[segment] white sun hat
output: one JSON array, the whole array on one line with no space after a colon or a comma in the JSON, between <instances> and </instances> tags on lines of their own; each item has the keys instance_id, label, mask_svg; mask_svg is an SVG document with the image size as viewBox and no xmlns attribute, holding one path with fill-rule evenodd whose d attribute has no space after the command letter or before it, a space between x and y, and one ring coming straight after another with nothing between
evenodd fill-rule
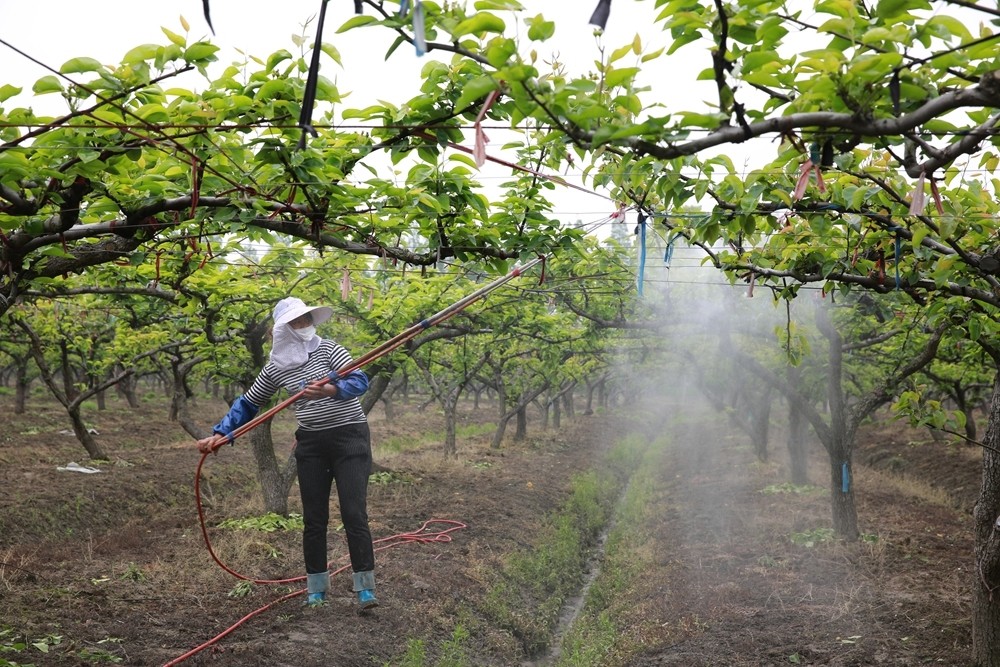
<instances>
[{"instance_id":1,"label":"white sun hat","mask_svg":"<svg viewBox=\"0 0 1000 667\"><path fill-rule=\"evenodd\" d=\"M332 317L333 312L331 308L326 306L307 306L301 299L294 297L288 297L278 302L275 306L273 312L273 320L276 325L285 324L307 313L312 313L313 325L317 325L328 320Z\"/></svg>"}]
</instances>

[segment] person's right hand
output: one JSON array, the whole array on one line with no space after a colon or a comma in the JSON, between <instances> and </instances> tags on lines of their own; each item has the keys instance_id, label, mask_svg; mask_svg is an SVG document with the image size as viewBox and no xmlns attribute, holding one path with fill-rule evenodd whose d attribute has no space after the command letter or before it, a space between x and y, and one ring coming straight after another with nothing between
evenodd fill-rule
<instances>
[{"instance_id":1,"label":"person's right hand","mask_svg":"<svg viewBox=\"0 0 1000 667\"><path fill-rule=\"evenodd\" d=\"M215 451L218 447L225 443L227 439L225 435L214 434L212 435L198 440L197 443L199 451L203 453L209 453Z\"/></svg>"}]
</instances>

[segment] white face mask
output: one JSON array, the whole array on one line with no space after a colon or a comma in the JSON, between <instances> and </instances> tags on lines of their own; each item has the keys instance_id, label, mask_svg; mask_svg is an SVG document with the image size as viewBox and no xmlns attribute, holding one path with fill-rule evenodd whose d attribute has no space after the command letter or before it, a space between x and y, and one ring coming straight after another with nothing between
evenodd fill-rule
<instances>
[{"instance_id":1,"label":"white face mask","mask_svg":"<svg viewBox=\"0 0 1000 667\"><path fill-rule=\"evenodd\" d=\"M308 326L303 328L295 329L290 329L299 339L303 341L307 341L311 339L315 334L316 330L315 326Z\"/></svg>"}]
</instances>

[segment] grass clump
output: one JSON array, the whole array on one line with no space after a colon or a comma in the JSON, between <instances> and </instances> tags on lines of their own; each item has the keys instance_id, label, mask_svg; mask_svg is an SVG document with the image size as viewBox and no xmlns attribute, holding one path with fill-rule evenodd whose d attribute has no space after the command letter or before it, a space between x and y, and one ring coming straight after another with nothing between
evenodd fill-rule
<instances>
[{"instance_id":1,"label":"grass clump","mask_svg":"<svg viewBox=\"0 0 1000 667\"><path fill-rule=\"evenodd\" d=\"M410 639L407 644L407 650L397 663L385 663L385 667L472 667L468 651L468 641L471 635L460 622L454 629L450 638L442 643L437 660L429 663L426 644L422 639Z\"/></svg>"},{"instance_id":2,"label":"grass clump","mask_svg":"<svg viewBox=\"0 0 1000 667\"><path fill-rule=\"evenodd\" d=\"M805 485L798 485L787 482L784 483L774 484L764 487L760 492L766 495L783 494L793 494L797 495L812 494L817 494L824 493L826 490L821 487L807 484Z\"/></svg>"},{"instance_id":3,"label":"grass clump","mask_svg":"<svg viewBox=\"0 0 1000 667\"><path fill-rule=\"evenodd\" d=\"M496 581L487 592L484 612L491 621L517 638L526 654L537 655L549 645L566 601L579 590L584 576L588 569L588 561L611 518L616 499L627 479L641 463L646 442L640 437L630 436L617 444L609 453L603 466L599 466L599 472L591 471L573 478L569 496L558 510L545 517L532 549L514 554L507 559ZM623 585L608 581L606 591L609 596L613 587ZM638 507L630 505L626 512L640 511ZM631 568L626 568L620 572L626 577ZM623 555L622 566L628 566L627 560Z\"/></svg>"},{"instance_id":4,"label":"grass clump","mask_svg":"<svg viewBox=\"0 0 1000 667\"><path fill-rule=\"evenodd\" d=\"M794 544L808 548L812 548L820 544L833 541L835 537L835 531L831 528L825 528L821 527L806 531L792 533L789 540Z\"/></svg>"},{"instance_id":5,"label":"grass clump","mask_svg":"<svg viewBox=\"0 0 1000 667\"><path fill-rule=\"evenodd\" d=\"M629 639L623 628L634 624L628 616L633 610L633 595L636 582L652 561L652 553L649 526L656 521L655 512L653 471L658 468L654 465L639 465L644 461L648 461L655 447L640 452L633 459L636 472L632 477L614 513L613 527L608 534L600 569L587 592L583 607L569 631L563 636L558 660L554 664L558 667L569 667L577 665L618 664L633 650Z\"/></svg>"},{"instance_id":6,"label":"grass clump","mask_svg":"<svg viewBox=\"0 0 1000 667\"><path fill-rule=\"evenodd\" d=\"M302 530L304 526L302 515L295 513L289 513L287 517L272 512L261 516L247 517L239 519L227 519L218 524L218 528L247 531L251 530L263 532Z\"/></svg>"},{"instance_id":7,"label":"grass clump","mask_svg":"<svg viewBox=\"0 0 1000 667\"><path fill-rule=\"evenodd\" d=\"M591 472L573 478L571 495L559 510L546 517L533 549L516 553L508 558L500 574L500 578L487 592L484 611L492 621L515 636L527 654L534 655L546 648L564 603L579 587L591 548L596 544L600 531L609 519L611 501L616 489L616 481L610 476Z\"/></svg>"}]
</instances>

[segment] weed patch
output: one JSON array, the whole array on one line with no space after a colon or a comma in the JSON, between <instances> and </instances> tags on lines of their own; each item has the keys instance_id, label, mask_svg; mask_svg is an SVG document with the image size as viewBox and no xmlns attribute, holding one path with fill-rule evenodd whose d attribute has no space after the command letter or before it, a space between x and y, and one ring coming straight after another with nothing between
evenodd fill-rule
<instances>
[{"instance_id":1,"label":"weed patch","mask_svg":"<svg viewBox=\"0 0 1000 667\"><path fill-rule=\"evenodd\" d=\"M515 635L528 655L537 655L548 646L565 603L579 588L587 568L588 560L601 534L610 520L615 500L628 476L641 462L643 441L636 436L622 441L606 456L606 464L598 472L590 471L572 479L570 495L558 510L545 518L534 548L508 557L498 581L487 591L484 613L499 626Z\"/></svg>"},{"instance_id":2,"label":"weed patch","mask_svg":"<svg viewBox=\"0 0 1000 667\"><path fill-rule=\"evenodd\" d=\"M590 665L614 662L611 657L627 655L634 649L624 628L635 624L629 616L633 611L632 596L635 583L652 561L649 527L655 522L653 495L654 487L652 471L657 469L650 459L655 447L635 449L645 443L628 443L635 452L632 457L635 472L615 510L612 529L605 544L604 555L599 572L587 592L583 607L569 631L563 636L556 666Z\"/></svg>"},{"instance_id":3,"label":"weed patch","mask_svg":"<svg viewBox=\"0 0 1000 667\"><path fill-rule=\"evenodd\" d=\"M302 530L304 525L301 514L291 513L286 517L275 513L268 513L261 516L249 517L238 519L227 519L218 524L218 528L237 530L251 530L263 532L268 532L296 530Z\"/></svg>"}]
</instances>

